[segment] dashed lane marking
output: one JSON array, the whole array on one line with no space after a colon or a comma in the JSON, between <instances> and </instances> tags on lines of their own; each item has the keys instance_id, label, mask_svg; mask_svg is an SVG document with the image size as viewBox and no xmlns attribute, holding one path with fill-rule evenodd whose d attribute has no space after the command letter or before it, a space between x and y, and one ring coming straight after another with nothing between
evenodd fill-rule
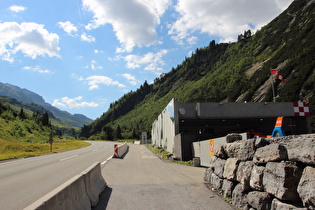
<instances>
[{"instance_id":1,"label":"dashed lane marking","mask_svg":"<svg viewBox=\"0 0 315 210\"><path fill-rule=\"evenodd\" d=\"M71 159L76 157L80 155L74 155L69 157L61 159L59 160L62 161L63 161Z\"/></svg>"}]
</instances>

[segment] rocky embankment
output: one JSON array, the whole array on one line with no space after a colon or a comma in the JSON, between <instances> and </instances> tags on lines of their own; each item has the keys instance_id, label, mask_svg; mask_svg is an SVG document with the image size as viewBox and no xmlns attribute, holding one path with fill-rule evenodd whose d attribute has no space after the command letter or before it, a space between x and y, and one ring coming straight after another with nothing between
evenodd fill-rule
<instances>
[{"instance_id":1,"label":"rocky embankment","mask_svg":"<svg viewBox=\"0 0 315 210\"><path fill-rule=\"evenodd\" d=\"M210 161L210 166L205 173L205 181L207 181L213 190L216 190L222 193L224 197L231 198L231 204L240 209L315 209L315 135L303 135L299 136L290 136L279 138L259 138L234 142L225 144L215 150L215 154Z\"/></svg>"}]
</instances>

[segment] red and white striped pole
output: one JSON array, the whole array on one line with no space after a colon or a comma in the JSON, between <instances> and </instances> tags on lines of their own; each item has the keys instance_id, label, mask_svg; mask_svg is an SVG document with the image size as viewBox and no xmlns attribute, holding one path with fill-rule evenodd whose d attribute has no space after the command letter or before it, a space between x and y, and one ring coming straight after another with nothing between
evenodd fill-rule
<instances>
[{"instance_id":1,"label":"red and white striped pole","mask_svg":"<svg viewBox=\"0 0 315 210\"><path fill-rule=\"evenodd\" d=\"M118 154L118 145L116 144L114 144L114 153L113 158L118 158L119 157Z\"/></svg>"}]
</instances>

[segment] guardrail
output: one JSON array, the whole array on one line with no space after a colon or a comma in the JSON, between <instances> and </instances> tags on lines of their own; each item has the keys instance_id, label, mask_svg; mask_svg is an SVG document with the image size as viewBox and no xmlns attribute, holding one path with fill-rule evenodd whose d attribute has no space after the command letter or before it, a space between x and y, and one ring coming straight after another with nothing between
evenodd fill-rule
<instances>
[{"instance_id":1,"label":"guardrail","mask_svg":"<svg viewBox=\"0 0 315 210\"><path fill-rule=\"evenodd\" d=\"M29 206L23 210L55 210L53 209L64 210L72 209L81 210L85 210L97 205L99 199L99 195L103 192L107 185L101 173L101 166L99 162L96 162L88 168L78 175L75 176L64 183Z\"/></svg>"}]
</instances>

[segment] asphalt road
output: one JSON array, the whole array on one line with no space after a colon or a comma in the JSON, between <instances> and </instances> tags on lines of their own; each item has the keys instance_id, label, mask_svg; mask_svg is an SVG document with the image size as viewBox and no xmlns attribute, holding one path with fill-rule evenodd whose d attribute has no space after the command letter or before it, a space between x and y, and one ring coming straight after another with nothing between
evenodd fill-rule
<instances>
[{"instance_id":1,"label":"asphalt road","mask_svg":"<svg viewBox=\"0 0 315 210\"><path fill-rule=\"evenodd\" d=\"M12 161L0 162L0 210L19 210L26 207L49 192L74 176L79 174L91 165L96 162L102 163L109 159L113 154L113 147L114 143L109 142L93 141L91 146L65 152L23 159L13 160Z\"/></svg>"},{"instance_id":2,"label":"asphalt road","mask_svg":"<svg viewBox=\"0 0 315 210\"><path fill-rule=\"evenodd\" d=\"M205 168L197 167L190 167L161 160L147 148L143 145L130 145L129 150L123 159L112 159L106 163L102 170L103 176L108 186L102 194L98 206L93 210L101 210L105 209L112 210L120 209L129 210L153 210L157 209L188 210L196 209L201 210L218 210L222 209L226 210L233 209L231 206L215 193L206 187L203 179Z\"/></svg>"}]
</instances>

